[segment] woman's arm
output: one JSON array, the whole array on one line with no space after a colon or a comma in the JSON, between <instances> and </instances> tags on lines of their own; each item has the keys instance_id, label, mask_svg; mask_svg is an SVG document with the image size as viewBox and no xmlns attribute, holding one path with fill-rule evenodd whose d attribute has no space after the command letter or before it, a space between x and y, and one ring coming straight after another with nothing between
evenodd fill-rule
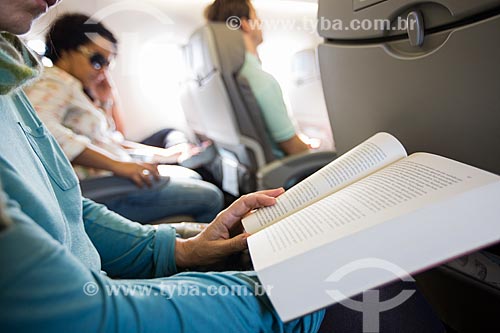
<instances>
[{"instance_id":1,"label":"woman's arm","mask_svg":"<svg viewBox=\"0 0 500 333\"><path fill-rule=\"evenodd\" d=\"M82 166L111 171L118 176L131 179L138 187L148 186L152 185L150 175L157 179L160 177L156 164L137 162L125 162L117 160L112 157L105 151L93 145L89 144L88 147L83 150L83 152L73 159L73 163Z\"/></svg>"}]
</instances>

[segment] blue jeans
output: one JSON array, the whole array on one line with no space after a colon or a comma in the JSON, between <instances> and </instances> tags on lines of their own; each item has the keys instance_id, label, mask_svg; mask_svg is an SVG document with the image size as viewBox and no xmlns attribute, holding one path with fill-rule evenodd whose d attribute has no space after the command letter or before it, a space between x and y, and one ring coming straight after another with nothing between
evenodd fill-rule
<instances>
[{"instance_id":1,"label":"blue jeans","mask_svg":"<svg viewBox=\"0 0 500 333\"><path fill-rule=\"evenodd\" d=\"M85 180L82 183L83 195L105 205L111 210L131 220L143 223L148 223L165 218L182 215L192 216L198 222L211 222L223 207L223 194L216 186L202 180L191 178L163 178L150 188L138 188L126 179L113 176L92 180L93 191L97 187L121 186L125 189L118 195L95 197L86 194Z\"/></svg>"}]
</instances>

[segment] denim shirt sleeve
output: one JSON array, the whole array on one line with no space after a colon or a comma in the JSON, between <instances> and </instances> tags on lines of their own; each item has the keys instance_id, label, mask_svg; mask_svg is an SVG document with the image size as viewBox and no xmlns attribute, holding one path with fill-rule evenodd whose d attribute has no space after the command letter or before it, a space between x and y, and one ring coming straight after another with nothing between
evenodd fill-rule
<instances>
[{"instance_id":1,"label":"denim shirt sleeve","mask_svg":"<svg viewBox=\"0 0 500 333\"><path fill-rule=\"evenodd\" d=\"M83 199L83 218L86 231L101 257L102 267L111 277L122 278L149 278L169 276L177 273L175 261L175 242L176 234L175 229L167 225L161 225L157 227L132 222L109 210L104 206L87 199Z\"/></svg>"},{"instance_id":2,"label":"denim shirt sleeve","mask_svg":"<svg viewBox=\"0 0 500 333\"><path fill-rule=\"evenodd\" d=\"M243 290L243 295L251 295L257 282L256 277L243 272L225 273L182 273L172 277L149 280L112 280L99 272L89 269L63 245L56 241L36 223L22 212L18 204L10 200L6 213L14 222L0 233L0 265L3 269L0 275L0 320L2 331L23 333L32 332L100 332L105 333L148 332L228 332L317 332L323 316L321 312L284 324L279 319L266 297L235 297L230 295L206 297L186 294L182 290L200 290L207 295L214 290Z\"/></svg>"},{"instance_id":3,"label":"denim shirt sleeve","mask_svg":"<svg viewBox=\"0 0 500 333\"><path fill-rule=\"evenodd\" d=\"M0 300L0 322L4 332L113 332L166 331L170 321L175 317L176 313L167 308L168 303L160 297L149 297L118 295L114 297L105 295L106 286L112 286L114 281L99 272L89 269L64 246L55 240L42 228L21 210L17 202L10 200L7 204L7 214L13 222L0 233L0 267L4 268L0 277L0 290L2 290ZM179 332L181 327L173 325L168 331ZM5 199L4 193L0 192L0 200Z\"/></svg>"}]
</instances>

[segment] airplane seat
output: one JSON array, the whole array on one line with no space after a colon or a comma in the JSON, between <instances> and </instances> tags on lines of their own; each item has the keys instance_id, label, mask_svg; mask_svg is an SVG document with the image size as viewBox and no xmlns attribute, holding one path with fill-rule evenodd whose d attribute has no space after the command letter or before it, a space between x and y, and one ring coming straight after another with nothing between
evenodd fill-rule
<instances>
[{"instance_id":1,"label":"airplane seat","mask_svg":"<svg viewBox=\"0 0 500 333\"><path fill-rule=\"evenodd\" d=\"M186 95L192 99L191 108L186 114L186 118L193 117L204 126L198 131L214 142L220 155L217 175L219 176L224 190L235 195L251 192L257 189L280 187L289 187L334 159L335 155L332 151L322 152L310 152L296 155L277 160L272 153L271 146L259 108L248 83L239 73L245 59L245 49L241 32L228 29L224 23L209 23L194 32L184 50L191 74L185 84Z\"/></svg>"},{"instance_id":2,"label":"airplane seat","mask_svg":"<svg viewBox=\"0 0 500 333\"><path fill-rule=\"evenodd\" d=\"M329 121L317 58L317 53L315 48L310 48L299 51L292 56L292 80L289 91L289 97L292 113L302 132L306 135L313 138L317 138L321 140L321 148L334 150L334 139ZM314 113L314 117L311 117L311 109Z\"/></svg>"},{"instance_id":3,"label":"airplane seat","mask_svg":"<svg viewBox=\"0 0 500 333\"><path fill-rule=\"evenodd\" d=\"M500 92L500 0L439 0L427 1L381 0L319 0L319 32L324 41L318 48L320 68L329 116L338 153L343 153L376 132L386 131L398 137L410 153L424 151L437 154L470 164L500 175ZM451 262L415 276L421 290L444 322L452 332L485 331L500 331L500 322L497 317L500 310L500 285L490 285L460 269ZM350 29L329 28L327 22L341 22ZM489 248L476 254L491 258L495 249ZM367 22L364 29L351 29L353 22ZM374 20L385 19L388 24L377 30ZM476 270L483 266L477 263Z\"/></svg>"},{"instance_id":4,"label":"airplane seat","mask_svg":"<svg viewBox=\"0 0 500 333\"><path fill-rule=\"evenodd\" d=\"M208 139L205 134L205 129L201 120L196 111L196 103L195 99L191 96L191 89L189 89L189 85L194 83L190 78L186 78L180 85L179 98L180 96L180 102L184 115L186 121L189 125L185 130L191 142L200 143Z\"/></svg>"}]
</instances>

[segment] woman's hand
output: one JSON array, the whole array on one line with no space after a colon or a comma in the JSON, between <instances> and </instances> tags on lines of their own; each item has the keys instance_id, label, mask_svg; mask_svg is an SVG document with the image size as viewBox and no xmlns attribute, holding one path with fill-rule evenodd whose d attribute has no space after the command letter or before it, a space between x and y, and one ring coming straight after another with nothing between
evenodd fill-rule
<instances>
[{"instance_id":1,"label":"woman's hand","mask_svg":"<svg viewBox=\"0 0 500 333\"><path fill-rule=\"evenodd\" d=\"M151 188L152 184L152 177L156 180L160 180L160 175L156 164L136 162L126 162L116 161L113 166L111 171L117 176L128 178L134 182L140 189L145 185Z\"/></svg>"},{"instance_id":2,"label":"woman's hand","mask_svg":"<svg viewBox=\"0 0 500 333\"><path fill-rule=\"evenodd\" d=\"M107 71L104 75L103 79L99 81L94 83L90 87L86 87L94 98L95 98L99 105L110 104L114 102L115 96L115 92L114 83Z\"/></svg>"},{"instance_id":3,"label":"woman's hand","mask_svg":"<svg viewBox=\"0 0 500 333\"><path fill-rule=\"evenodd\" d=\"M243 228L241 224L241 219L251 211L258 208L274 205L276 202L276 197L284 193L284 189L280 188L278 189L268 190L242 196L228 208L220 213L210 225L195 237L187 239L177 239L175 253L176 263L179 268L186 268L216 264L225 259L230 255L242 251L247 248L247 239L250 235L247 233L243 233Z\"/></svg>"}]
</instances>

